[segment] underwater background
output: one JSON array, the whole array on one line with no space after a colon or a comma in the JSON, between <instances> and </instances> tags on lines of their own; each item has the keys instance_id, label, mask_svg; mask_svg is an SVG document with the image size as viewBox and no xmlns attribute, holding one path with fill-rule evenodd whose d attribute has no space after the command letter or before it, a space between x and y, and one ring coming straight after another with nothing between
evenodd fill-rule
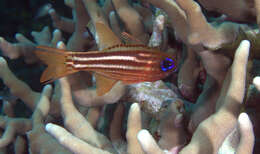
<instances>
[{"instance_id":1,"label":"underwater background","mask_svg":"<svg viewBox=\"0 0 260 154\"><path fill-rule=\"evenodd\" d=\"M112 153L147 154L169 153L173 154L182 153L217 153L221 154L238 153L260 153L259 144L260 60L259 22L260 14L258 0L251 2L241 0L237 2L225 1L214 2L214 7L208 2L201 0L165 0L159 1L151 0L5 0L0 0L0 57L0 88L0 126L1 130L0 147L0 153ZM118 82L112 86L109 92L102 96L96 95L97 84L99 79L87 71L81 71L51 83L49 87L39 81L47 66L34 53L38 45L70 50L84 52L96 50L112 51L153 51L165 53L173 57L175 71L162 61L161 68L165 65L171 72L157 81L123 84ZM99 40L110 40L114 38L103 27L101 34L94 25L100 22L110 28L112 32L123 43L113 46ZM102 79L104 87L109 85L109 80ZM158 74L150 74L152 78ZM249 40L249 44L242 40ZM235 15L239 11L239 15Z\"/></svg>"}]
</instances>

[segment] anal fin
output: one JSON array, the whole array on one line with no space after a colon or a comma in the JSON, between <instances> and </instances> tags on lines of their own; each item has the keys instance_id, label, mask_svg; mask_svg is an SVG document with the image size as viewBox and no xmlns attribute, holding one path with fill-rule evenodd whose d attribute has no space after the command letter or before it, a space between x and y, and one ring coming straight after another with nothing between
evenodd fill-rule
<instances>
[{"instance_id":1,"label":"anal fin","mask_svg":"<svg viewBox=\"0 0 260 154\"><path fill-rule=\"evenodd\" d=\"M104 76L100 74L95 74L96 82L96 92L98 96L101 96L105 94L111 90L114 85L117 81L118 80L111 79Z\"/></svg>"}]
</instances>

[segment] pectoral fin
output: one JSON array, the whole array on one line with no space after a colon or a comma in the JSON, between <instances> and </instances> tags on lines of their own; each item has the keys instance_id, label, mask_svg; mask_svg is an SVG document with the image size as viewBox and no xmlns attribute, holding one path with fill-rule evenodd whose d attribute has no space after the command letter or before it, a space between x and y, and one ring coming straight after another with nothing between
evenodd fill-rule
<instances>
[{"instance_id":1,"label":"pectoral fin","mask_svg":"<svg viewBox=\"0 0 260 154\"><path fill-rule=\"evenodd\" d=\"M105 94L111 90L114 85L117 81L118 80L115 80L111 79L99 74L95 74L96 82L96 91L98 96L101 96Z\"/></svg>"}]
</instances>

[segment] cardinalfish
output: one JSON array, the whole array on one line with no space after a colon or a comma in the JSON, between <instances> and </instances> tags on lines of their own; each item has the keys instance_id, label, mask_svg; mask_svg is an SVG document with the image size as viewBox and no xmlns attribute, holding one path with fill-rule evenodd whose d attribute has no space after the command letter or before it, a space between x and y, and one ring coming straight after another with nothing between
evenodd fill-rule
<instances>
[{"instance_id":1,"label":"cardinalfish","mask_svg":"<svg viewBox=\"0 0 260 154\"><path fill-rule=\"evenodd\" d=\"M128 44L130 45L123 44L108 27L100 23L96 23L96 35L98 35L99 49L101 48L101 51L96 51L80 52L63 50L44 46L37 46L35 52L36 56L41 60L48 65L47 69L43 73L41 77L41 82L51 82L61 77L80 71L88 71L93 72L96 78L97 94L99 95L103 95L109 91L117 81L121 81L126 84L131 84L143 82L153 82L164 78L174 71L176 70L176 58L165 53L158 51L158 49L148 47L144 45Z\"/></svg>"}]
</instances>

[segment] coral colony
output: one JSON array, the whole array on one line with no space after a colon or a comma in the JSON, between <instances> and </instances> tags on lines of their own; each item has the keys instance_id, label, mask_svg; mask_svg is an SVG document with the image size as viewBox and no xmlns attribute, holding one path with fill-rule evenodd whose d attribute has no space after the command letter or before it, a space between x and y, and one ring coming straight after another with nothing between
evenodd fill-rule
<instances>
[{"instance_id":1,"label":"coral colony","mask_svg":"<svg viewBox=\"0 0 260 154\"><path fill-rule=\"evenodd\" d=\"M6 88L1 92L2 108L0 119L1 134L0 143L0 153L35 154L64 154L68 153L85 154L180 154L244 154L259 153L259 135L260 91L260 36L258 28L260 27L260 0L249 1L243 0L139 0L135 1L123 0L106 0L102 2L94 0L64 0L65 4L71 9L73 15L72 19L58 15L53 5L47 4L41 6L37 17L49 16L52 20L52 25L47 25L39 32L31 32L33 41L19 33L15 36L17 43L8 42L4 36L0 37L0 48L4 57L0 57L0 77ZM9 68L6 59L14 60L19 58L23 59L25 63L42 66L41 79L52 80L48 84L40 83L40 78L38 84L45 85L40 93L24 81L18 78ZM23 102L32 112L30 117L17 116L17 104ZM92 69L85 70L75 70L79 67ZM160 59L161 54L167 57ZM54 29L52 34L50 29Z\"/></svg>"}]
</instances>

